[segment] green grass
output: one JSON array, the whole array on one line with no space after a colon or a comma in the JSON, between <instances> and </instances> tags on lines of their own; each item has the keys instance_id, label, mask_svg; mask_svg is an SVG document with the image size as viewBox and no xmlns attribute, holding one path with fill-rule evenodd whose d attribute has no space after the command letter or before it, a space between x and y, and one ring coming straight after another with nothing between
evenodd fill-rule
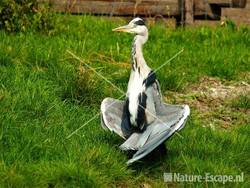
<instances>
[{"instance_id":1,"label":"green grass","mask_svg":"<svg viewBox=\"0 0 250 188\"><path fill-rule=\"evenodd\" d=\"M232 107L236 108L240 108L248 110L246 109L250 109L250 96L248 95L242 95L232 101L231 103Z\"/></svg>"},{"instance_id":2,"label":"green grass","mask_svg":"<svg viewBox=\"0 0 250 188\"><path fill-rule=\"evenodd\" d=\"M105 18L85 16L69 16L61 18L65 26L63 31L53 36L47 36L40 33L33 32L10 34L0 31L0 181L0 187L136 187L150 185L154 187L178 186L182 187L185 183L163 183L163 172L175 172L193 174L203 174L207 172L214 174L239 174L244 171L244 183L228 183L228 187L249 187L250 165L250 143L249 139L250 131L249 124L236 125L226 131L203 127L203 121L199 118L198 109L192 114L185 128L181 133L183 140L176 135L166 143L168 150L167 156L157 157L153 160L144 160L129 167L125 164L128 159L127 154L120 151L118 147L123 141L117 136L101 129L99 117L85 126L69 139L65 138L99 112L100 104L103 99L109 96L117 98L122 94L66 52L70 50L126 92L130 68L129 64L132 35L112 33L111 29L126 22L122 20L111 21ZM210 76L233 82L241 81L244 75L250 72L250 29L246 27L237 30L228 27L187 29L167 29L160 23L150 28L150 38L144 49L145 57L150 67L155 69L169 59L184 47L184 52L157 73L163 92L167 94L168 90L182 92L189 85L197 82L201 76ZM231 105L236 108L249 108L249 97L244 97ZM185 184L189 187L205 187L206 182ZM224 186L219 183L207 183L211 187Z\"/></svg>"}]
</instances>

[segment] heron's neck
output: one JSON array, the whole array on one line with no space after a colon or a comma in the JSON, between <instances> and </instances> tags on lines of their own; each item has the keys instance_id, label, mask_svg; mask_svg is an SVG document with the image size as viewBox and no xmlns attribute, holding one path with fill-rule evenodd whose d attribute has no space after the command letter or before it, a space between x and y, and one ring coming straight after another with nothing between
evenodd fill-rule
<instances>
[{"instance_id":1,"label":"heron's neck","mask_svg":"<svg viewBox=\"0 0 250 188\"><path fill-rule=\"evenodd\" d=\"M136 35L134 38L132 46L131 59L132 63L132 67L133 71L138 71L139 73L139 74L144 70L148 68L145 60L143 56L143 52L142 48L144 43L147 41L148 37L146 34L146 36Z\"/></svg>"}]
</instances>

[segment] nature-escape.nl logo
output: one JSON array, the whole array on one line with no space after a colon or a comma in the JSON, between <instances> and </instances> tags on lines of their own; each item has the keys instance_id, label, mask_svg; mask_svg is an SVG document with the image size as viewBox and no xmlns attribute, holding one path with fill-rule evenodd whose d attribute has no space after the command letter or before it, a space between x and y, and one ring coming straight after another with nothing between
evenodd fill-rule
<instances>
[{"instance_id":1,"label":"nature-escape.nl logo","mask_svg":"<svg viewBox=\"0 0 250 188\"><path fill-rule=\"evenodd\" d=\"M224 184L227 182L243 182L244 180L244 173L242 172L241 174L235 175L215 175L210 173L206 173L202 175L201 174L197 175L191 174L171 173L164 173L164 181L167 182L204 182L219 182Z\"/></svg>"}]
</instances>

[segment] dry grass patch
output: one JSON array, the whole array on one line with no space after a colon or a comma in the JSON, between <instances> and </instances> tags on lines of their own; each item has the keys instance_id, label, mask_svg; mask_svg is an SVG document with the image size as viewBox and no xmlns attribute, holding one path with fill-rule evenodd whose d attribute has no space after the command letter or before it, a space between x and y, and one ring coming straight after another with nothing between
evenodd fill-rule
<instances>
[{"instance_id":1,"label":"dry grass patch","mask_svg":"<svg viewBox=\"0 0 250 188\"><path fill-rule=\"evenodd\" d=\"M209 77L206 76L201 78L197 84L189 85L186 89L184 93L172 92L167 92L166 94L165 101L172 103L182 103L189 104L193 112L198 115L204 126L209 126L213 128L218 127L226 129L234 125L244 125L249 124L250 109L249 108L249 102L250 90L250 86L248 77L246 77L246 80L239 82L233 82L223 81L217 78ZM237 102L242 100L244 99L243 103L238 104Z\"/></svg>"}]
</instances>

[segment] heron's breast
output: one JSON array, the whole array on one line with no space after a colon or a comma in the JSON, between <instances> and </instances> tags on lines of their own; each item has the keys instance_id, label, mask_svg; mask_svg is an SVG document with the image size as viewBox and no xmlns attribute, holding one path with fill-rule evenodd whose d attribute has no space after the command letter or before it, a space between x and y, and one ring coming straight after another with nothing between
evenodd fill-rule
<instances>
[{"instance_id":1,"label":"heron's breast","mask_svg":"<svg viewBox=\"0 0 250 188\"><path fill-rule=\"evenodd\" d=\"M129 103L129 110L131 118L130 117L131 121L132 124L136 124L136 121L138 109L139 103L138 99L141 92L142 94L143 90L143 79L139 74L135 74L132 80L129 81L129 85L127 95L128 93Z\"/></svg>"}]
</instances>

